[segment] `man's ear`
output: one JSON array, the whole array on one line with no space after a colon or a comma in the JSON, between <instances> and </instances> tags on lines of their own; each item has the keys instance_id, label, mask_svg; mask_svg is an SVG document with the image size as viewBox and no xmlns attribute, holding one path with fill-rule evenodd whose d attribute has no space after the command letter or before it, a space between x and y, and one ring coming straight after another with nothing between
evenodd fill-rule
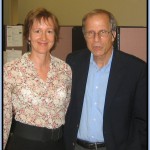
<instances>
[{"instance_id":1,"label":"man's ear","mask_svg":"<svg viewBox=\"0 0 150 150\"><path fill-rule=\"evenodd\" d=\"M114 41L116 37L116 31L112 31L112 35L113 39L112 40Z\"/></svg>"}]
</instances>

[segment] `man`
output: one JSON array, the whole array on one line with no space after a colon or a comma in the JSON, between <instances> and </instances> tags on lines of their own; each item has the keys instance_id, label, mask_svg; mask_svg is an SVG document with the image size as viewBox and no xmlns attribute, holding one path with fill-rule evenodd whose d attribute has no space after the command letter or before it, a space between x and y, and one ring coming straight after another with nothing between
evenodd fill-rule
<instances>
[{"instance_id":1,"label":"man","mask_svg":"<svg viewBox=\"0 0 150 150\"><path fill-rule=\"evenodd\" d=\"M105 10L97 9L85 15L82 21L83 27L83 32L87 45L87 49L78 51L68 55L67 62L71 67L73 72L72 89L71 101L68 110L66 117L66 122L64 130L64 139L66 147L66 150L90 150L88 149L97 150L147 150L147 129L146 125L147 123L146 119L147 107L147 88L146 63L143 61L135 57L120 51L113 48L113 44L116 36L116 21L112 14Z\"/></svg>"}]
</instances>

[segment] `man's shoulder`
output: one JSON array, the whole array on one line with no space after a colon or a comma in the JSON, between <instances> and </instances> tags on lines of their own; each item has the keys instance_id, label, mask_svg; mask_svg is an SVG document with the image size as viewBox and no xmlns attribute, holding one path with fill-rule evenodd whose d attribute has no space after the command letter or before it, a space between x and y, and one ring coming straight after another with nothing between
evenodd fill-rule
<instances>
[{"instance_id":1,"label":"man's shoulder","mask_svg":"<svg viewBox=\"0 0 150 150\"><path fill-rule=\"evenodd\" d=\"M147 67L147 63L141 59L133 55L126 53L122 51L118 50L119 51L114 51L114 57L112 62L113 66L117 66L116 65L121 67L125 69L123 70L128 70L128 72L134 72L134 73L136 72L144 69L144 71Z\"/></svg>"},{"instance_id":2,"label":"man's shoulder","mask_svg":"<svg viewBox=\"0 0 150 150\"><path fill-rule=\"evenodd\" d=\"M81 62L84 58L88 58L90 56L91 52L87 49L79 49L81 50L77 50L73 52L68 54L66 58L66 61L71 60L76 60L80 61L81 59Z\"/></svg>"},{"instance_id":3,"label":"man's shoulder","mask_svg":"<svg viewBox=\"0 0 150 150\"><path fill-rule=\"evenodd\" d=\"M67 57L82 57L84 55L90 54L90 51L87 49L79 49L81 50L77 50L72 52L67 55Z\"/></svg>"},{"instance_id":4,"label":"man's shoulder","mask_svg":"<svg viewBox=\"0 0 150 150\"><path fill-rule=\"evenodd\" d=\"M87 49L80 49L82 50L78 50L71 53L67 55L66 62L71 66L79 66L84 62L88 62L90 60L90 56L91 52Z\"/></svg>"},{"instance_id":5,"label":"man's shoulder","mask_svg":"<svg viewBox=\"0 0 150 150\"><path fill-rule=\"evenodd\" d=\"M146 64L146 62L134 55L124 52L120 50L116 50L115 52L118 57L119 55L119 57L121 60L126 62L126 63L128 62L133 63L137 63L135 64L139 63L142 64Z\"/></svg>"}]
</instances>

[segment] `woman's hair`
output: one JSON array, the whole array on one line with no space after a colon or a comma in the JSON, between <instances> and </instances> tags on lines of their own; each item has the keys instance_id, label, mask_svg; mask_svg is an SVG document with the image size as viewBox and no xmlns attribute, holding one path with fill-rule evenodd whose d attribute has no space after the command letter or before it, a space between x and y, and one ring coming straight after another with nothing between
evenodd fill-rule
<instances>
[{"instance_id":1,"label":"woman's hair","mask_svg":"<svg viewBox=\"0 0 150 150\"><path fill-rule=\"evenodd\" d=\"M94 10L93 10L85 15L82 20L82 29L84 33L85 29L85 23L88 18L95 15L102 14L106 14L109 18L110 23L111 27L112 32L113 31L116 31L117 23L115 18L112 13L109 12L103 9L96 9Z\"/></svg>"},{"instance_id":2,"label":"woman's hair","mask_svg":"<svg viewBox=\"0 0 150 150\"><path fill-rule=\"evenodd\" d=\"M59 29L60 29L57 17L52 13L46 9L44 8L36 8L38 9L34 9L30 11L29 12L26 17L24 23L24 29L23 33L25 40L28 40L30 30L32 26L34 21L36 20L40 22L42 18L43 19L47 21L50 18L52 21L54 25L55 39L57 41L59 37Z\"/></svg>"}]
</instances>

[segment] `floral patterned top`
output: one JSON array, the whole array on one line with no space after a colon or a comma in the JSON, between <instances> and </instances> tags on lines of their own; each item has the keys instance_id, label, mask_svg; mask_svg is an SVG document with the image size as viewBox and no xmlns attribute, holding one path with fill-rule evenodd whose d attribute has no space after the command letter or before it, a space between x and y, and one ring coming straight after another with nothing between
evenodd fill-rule
<instances>
[{"instance_id":1,"label":"floral patterned top","mask_svg":"<svg viewBox=\"0 0 150 150\"><path fill-rule=\"evenodd\" d=\"M13 114L16 120L23 123L40 127L44 127L52 129L53 128L57 128L61 126L61 125L65 123L65 115L70 101L71 85L72 75L71 68L63 61L51 55L50 71L48 73L47 80L43 81L38 75L36 70L35 70L33 62L30 60L28 56L31 53L26 53L19 59L9 62L4 65L4 83L3 81L4 86L3 113L4 125L3 130L4 136L3 143L5 148L9 134L12 121Z\"/></svg>"}]
</instances>

